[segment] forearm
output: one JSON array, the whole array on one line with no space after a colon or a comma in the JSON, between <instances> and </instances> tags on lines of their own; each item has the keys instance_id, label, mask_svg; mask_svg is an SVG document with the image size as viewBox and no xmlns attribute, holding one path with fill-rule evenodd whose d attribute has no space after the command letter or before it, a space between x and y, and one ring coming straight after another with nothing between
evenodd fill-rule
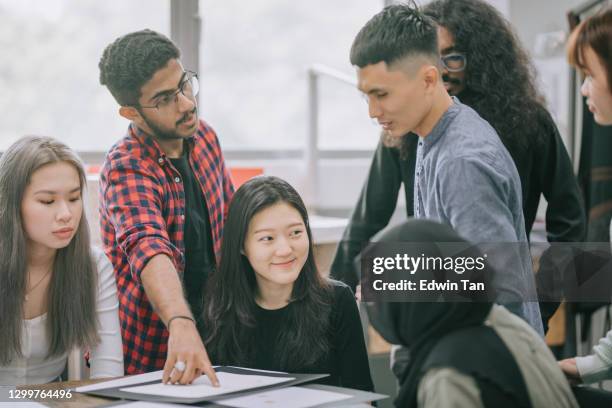
<instances>
[{"instance_id":1,"label":"forearm","mask_svg":"<svg viewBox=\"0 0 612 408\"><path fill-rule=\"evenodd\" d=\"M175 316L192 316L184 296L180 279L176 269L170 258L164 254L158 254L149 260L141 274L141 279L147 296L154 309L166 325L170 334L168 340L168 350L162 379L163 383L182 384L190 384L202 373L206 374L214 386L218 386L218 381L195 325L186 319L176 319L169 328L168 321ZM179 362L184 366L179 369Z\"/></svg>"},{"instance_id":2,"label":"forearm","mask_svg":"<svg viewBox=\"0 0 612 408\"><path fill-rule=\"evenodd\" d=\"M586 214L582 197L573 173L568 171L565 177L558 176L556 180L549 181L550 187L544 191L544 195L548 202L546 214L546 226L547 238L549 242L579 242L583 241L586 233Z\"/></svg>"},{"instance_id":3,"label":"forearm","mask_svg":"<svg viewBox=\"0 0 612 408\"><path fill-rule=\"evenodd\" d=\"M599 343L593 348L593 354L583 357L576 357L576 365L581 378L586 383L590 383L612 378L612 330L607 332L606 336L599 340Z\"/></svg>"},{"instance_id":4,"label":"forearm","mask_svg":"<svg viewBox=\"0 0 612 408\"><path fill-rule=\"evenodd\" d=\"M167 323L171 317L180 315L187 316L191 316L191 312L185 299L181 282L175 266L169 257L164 254L159 254L151 258L141 273L141 279L147 296L153 307L164 323Z\"/></svg>"},{"instance_id":5,"label":"forearm","mask_svg":"<svg viewBox=\"0 0 612 408\"><path fill-rule=\"evenodd\" d=\"M539 167L537 171L540 178L539 183L543 188L542 192L548 204L546 214L546 225L548 242L580 242L584 239L586 232L586 212L584 206L583 197L575 175L572 163L564 144L554 123L551 118L547 116L548 125L550 132L547 137L548 142L546 146L541 152L537 152Z\"/></svg>"}]
</instances>

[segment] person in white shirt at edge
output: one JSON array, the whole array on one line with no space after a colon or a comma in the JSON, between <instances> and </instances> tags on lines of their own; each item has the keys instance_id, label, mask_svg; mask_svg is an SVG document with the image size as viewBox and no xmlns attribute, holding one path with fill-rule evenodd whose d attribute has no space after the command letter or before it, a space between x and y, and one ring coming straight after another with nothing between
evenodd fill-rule
<instances>
[{"instance_id":1,"label":"person in white shirt at edge","mask_svg":"<svg viewBox=\"0 0 612 408\"><path fill-rule=\"evenodd\" d=\"M94 251L90 246L88 225L83 212L83 193L86 183L85 172L77 155L65 145L52 138L29 136L20 139L5 151L0 161L0 384L7 385L35 384L57 381L65 368L69 351L75 347L90 351L91 378L115 377L124 375L122 345L119 328L117 291L111 264L102 251Z\"/></svg>"},{"instance_id":2,"label":"person in white shirt at edge","mask_svg":"<svg viewBox=\"0 0 612 408\"><path fill-rule=\"evenodd\" d=\"M568 41L568 57L570 64L578 68L584 75L584 82L581 88L581 94L587 98L587 104L594 117L595 122L601 125L612 125L612 8L607 8L580 24L571 35ZM594 353L588 356L571 358L559 361L560 365L567 377L575 382L581 382L590 383L612 378L612 330L594 347Z\"/></svg>"}]
</instances>

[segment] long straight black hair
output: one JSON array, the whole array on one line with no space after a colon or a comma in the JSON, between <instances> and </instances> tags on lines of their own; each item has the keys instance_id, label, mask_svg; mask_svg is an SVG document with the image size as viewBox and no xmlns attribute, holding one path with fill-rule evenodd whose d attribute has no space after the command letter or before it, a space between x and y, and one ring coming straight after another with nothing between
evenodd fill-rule
<instances>
[{"instance_id":1,"label":"long straight black hair","mask_svg":"<svg viewBox=\"0 0 612 408\"><path fill-rule=\"evenodd\" d=\"M285 203L299 211L305 225L309 241L309 252L305 263L293 287L285 329L280 333L279 344L283 344L278 356L282 371L300 371L314 364L329 351L330 315L332 288L328 280L321 276L316 267L313 255L312 236L304 203L293 187L279 177L261 176L249 180L238 189L231 202L225 227L219 267L212 275L206 289L202 334L212 359L216 364L249 366L254 360L252 334L256 326L255 312L256 306L255 297L258 289L255 274L246 256L242 254L246 235L251 220L259 212L278 203Z\"/></svg>"},{"instance_id":2,"label":"long straight black hair","mask_svg":"<svg viewBox=\"0 0 612 408\"><path fill-rule=\"evenodd\" d=\"M8 365L13 358L23 355L21 341L24 297L26 292L27 256L27 242L21 210L24 192L34 172L46 165L63 162L72 165L79 175L82 197L86 182L85 174L81 161L73 151L62 143L52 138L29 136L20 139L7 149L0 159L0 348L0 365ZM75 346L91 346L99 341L95 308L97 279L96 268L90 252L90 242L88 226L84 210L77 230L69 245L58 250L55 257L47 299L48 304L46 324L50 347L48 357L61 355Z\"/></svg>"}]
</instances>

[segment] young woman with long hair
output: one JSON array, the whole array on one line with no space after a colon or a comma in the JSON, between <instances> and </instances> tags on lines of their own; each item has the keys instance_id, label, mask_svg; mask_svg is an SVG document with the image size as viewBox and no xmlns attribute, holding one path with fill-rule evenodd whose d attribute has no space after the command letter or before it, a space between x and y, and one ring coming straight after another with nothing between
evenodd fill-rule
<instances>
[{"instance_id":1,"label":"young woman with long hair","mask_svg":"<svg viewBox=\"0 0 612 408\"><path fill-rule=\"evenodd\" d=\"M306 209L298 193L286 182L278 178L261 176L250 180L238 189L230 205L225 229L219 268L211 277L208 284L202 332L207 348L215 364L232 365L269 370L308 373L330 373L324 383L366 390L373 389L362 328L354 295L346 285L323 277L317 270L314 259L312 237Z\"/></svg>"},{"instance_id":2,"label":"young woman with long hair","mask_svg":"<svg viewBox=\"0 0 612 408\"><path fill-rule=\"evenodd\" d=\"M83 194L86 182L84 169L77 155L62 143L48 137L23 137L7 149L0 159L0 342L0 384L34 384L56 381L65 368L68 353L74 346L90 350L91 378L109 377L123 375L123 360L118 318L116 288L112 267L102 252L92 252L87 222L83 213Z\"/></svg>"},{"instance_id":3,"label":"young woman with long hair","mask_svg":"<svg viewBox=\"0 0 612 408\"><path fill-rule=\"evenodd\" d=\"M580 69L584 75L584 81L581 88L581 92L587 99L587 104L594 117L595 122L601 125L612 125L612 8L608 8L595 15L583 21L571 34L568 43L568 56L570 63ZM569 378L577 382L592 383L612 378L612 330L593 348L594 353L587 356L571 358L560 361L561 368Z\"/></svg>"}]
</instances>

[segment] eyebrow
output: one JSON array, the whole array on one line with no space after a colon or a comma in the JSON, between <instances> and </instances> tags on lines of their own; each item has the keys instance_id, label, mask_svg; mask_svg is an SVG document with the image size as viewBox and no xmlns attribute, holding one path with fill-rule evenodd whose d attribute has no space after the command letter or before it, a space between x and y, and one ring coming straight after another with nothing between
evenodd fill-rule
<instances>
[{"instance_id":1,"label":"eyebrow","mask_svg":"<svg viewBox=\"0 0 612 408\"><path fill-rule=\"evenodd\" d=\"M180 89L180 85L182 84L185 77L187 73L188 72L184 71L180 79L176 88L163 90L159 91L152 96L149 100L151 102L161 96L165 96L165 95L174 93L175 92L179 89Z\"/></svg>"},{"instance_id":2,"label":"eyebrow","mask_svg":"<svg viewBox=\"0 0 612 408\"><path fill-rule=\"evenodd\" d=\"M358 90L363 93L363 94L368 95L374 94L380 92L387 92L384 89L376 87L371 89L366 92L366 91L358 87Z\"/></svg>"},{"instance_id":3,"label":"eyebrow","mask_svg":"<svg viewBox=\"0 0 612 408\"><path fill-rule=\"evenodd\" d=\"M59 193L57 191L49 190L39 190L34 193L35 194L48 194L52 195L57 194ZM79 186L69 191L69 195L70 194L81 191L81 187Z\"/></svg>"},{"instance_id":4,"label":"eyebrow","mask_svg":"<svg viewBox=\"0 0 612 408\"><path fill-rule=\"evenodd\" d=\"M296 226L302 226L305 224L302 222L297 222L284 227L287 229L292 228ZM262 229L260 229L253 232L256 233L254 234L268 231L272 231L274 229L270 228L264 228Z\"/></svg>"}]
</instances>

